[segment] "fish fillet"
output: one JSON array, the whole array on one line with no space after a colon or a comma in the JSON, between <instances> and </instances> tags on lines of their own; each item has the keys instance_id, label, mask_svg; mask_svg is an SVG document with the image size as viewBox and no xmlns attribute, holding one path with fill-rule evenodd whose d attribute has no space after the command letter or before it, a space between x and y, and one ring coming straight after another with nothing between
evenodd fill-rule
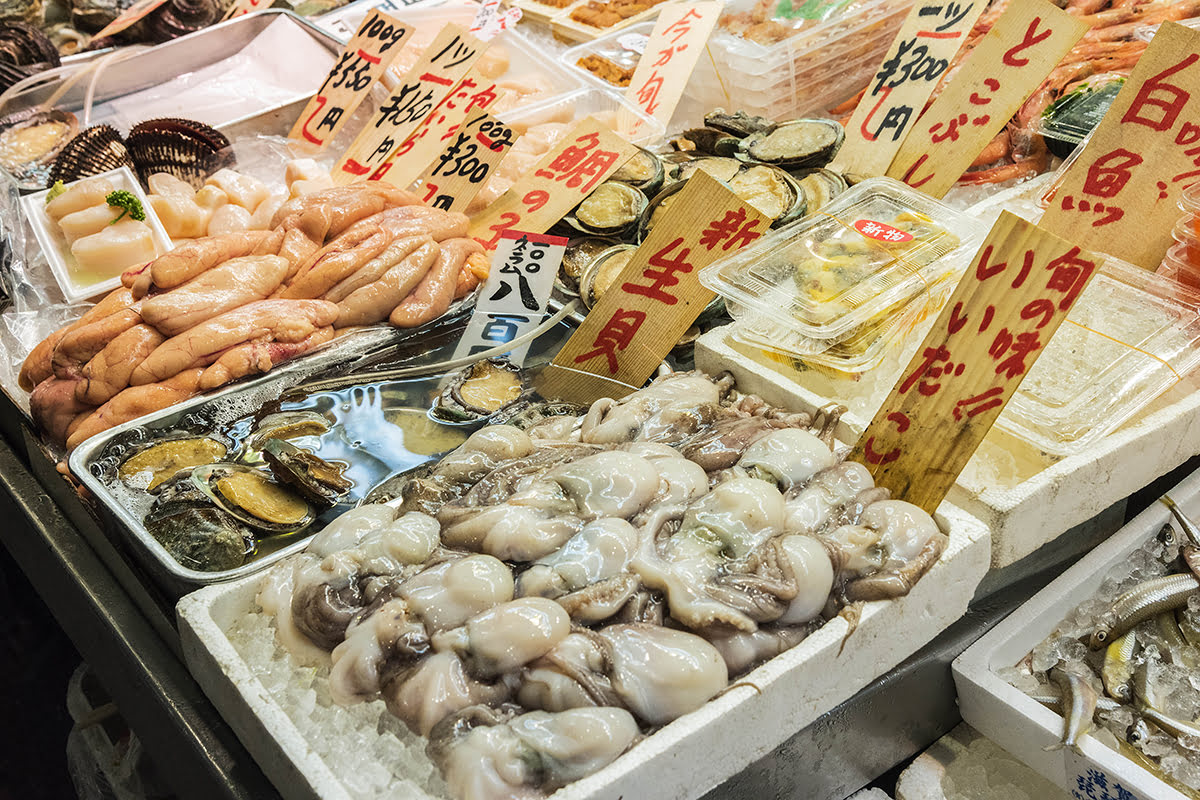
<instances>
[{"instance_id":1,"label":"fish fillet","mask_svg":"<svg viewBox=\"0 0 1200 800\"><path fill-rule=\"evenodd\" d=\"M298 342L288 343L272 341L258 341L248 342L225 351L218 359L203 372L199 382L199 390L206 391L246 376L264 373L281 363L311 350L331 340L334 336L333 326L324 326L317 329L306 338Z\"/></svg>"},{"instance_id":2,"label":"fish fillet","mask_svg":"<svg viewBox=\"0 0 1200 800\"><path fill-rule=\"evenodd\" d=\"M40 383L53 374L52 360L55 349L68 332L127 308L133 301L130 291L126 288L118 288L108 294L86 312L77 320L55 331L34 348L24 362L19 377L19 384L22 389L30 392Z\"/></svg>"},{"instance_id":3,"label":"fish fillet","mask_svg":"<svg viewBox=\"0 0 1200 800\"><path fill-rule=\"evenodd\" d=\"M114 339L132 327L141 323L139 301L120 311L72 329L60 340L53 353L52 360L52 368L55 375L61 378L78 377L82 367L101 351Z\"/></svg>"},{"instance_id":4,"label":"fish fillet","mask_svg":"<svg viewBox=\"0 0 1200 800\"><path fill-rule=\"evenodd\" d=\"M166 340L165 336L148 324L137 324L116 337L82 368L82 379L77 383L75 394L77 400L95 406L100 406L128 386L131 373L150 353Z\"/></svg>"},{"instance_id":5,"label":"fish fillet","mask_svg":"<svg viewBox=\"0 0 1200 800\"><path fill-rule=\"evenodd\" d=\"M198 239L181 246L159 257L152 263L150 273L153 285L163 289L170 289L183 284L200 274L232 258L261 254L258 250L259 246L279 238L274 231L243 231L236 233ZM144 273L133 288L135 298L143 297L150 288L150 282L144 282Z\"/></svg>"},{"instance_id":6,"label":"fish fillet","mask_svg":"<svg viewBox=\"0 0 1200 800\"><path fill-rule=\"evenodd\" d=\"M334 326L339 328L380 322L388 318L391 313L417 286L438 260L442 248L432 240L428 240L392 268L379 279L353 292L343 301L338 304L339 314Z\"/></svg>"},{"instance_id":7,"label":"fish fillet","mask_svg":"<svg viewBox=\"0 0 1200 800\"><path fill-rule=\"evenodd\" d=\"M198 393L197 388L202 369L196 368L183 371L162 382L139 386L131 386L121 391L80 424L68 438L66 443L68 450L72 450L85 440L108 429L186 400Z\"/></svg>"},{"instance_id":8,"label":"fish fillet","mask_svg":"<svg viewBox=\"0 0 1200 800\"><path fill-rule=\"evenodd\" d=\"M282 283L289 268L287 260L277 255L235 257L199 275L181 286L146 299L142 305L142 319L168 337L177 335L198 324L247 303L267 298Z\"/></svg>"},{"instance_id":9,"label":"fish fillet","mask_svg":"<svg viewBox=\"0 0 1200 800\"><path fill-rule=\"evenodd\" d=\"M392 325L403 328L421 326L446 312L452 301L460 269L471 254L484 252L482 246L473 239L460 238L441 243L440 253L436 263L425 275L414 291L393 309L389 318Z\"/></svg>"},{"instance_id":10,"label":"fish fillet","mask_svg":"<svg viewBox=\"0 0 1200 800\"><path fill-rule=\"evenodd\" d=\"M398 238L392 241L384 251L325 293L321 298L339 303L347 298L353 292L381 278L393 267L426 242L431 241L430 237L422 235Z\"/></svg>"}]
</instances>

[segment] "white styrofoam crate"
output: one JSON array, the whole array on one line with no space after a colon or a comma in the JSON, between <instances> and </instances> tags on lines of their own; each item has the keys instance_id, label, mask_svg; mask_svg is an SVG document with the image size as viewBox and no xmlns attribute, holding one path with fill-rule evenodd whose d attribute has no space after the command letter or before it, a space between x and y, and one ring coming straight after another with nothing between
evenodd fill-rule
<instances>
[{"instance_id":1,"label":"white styrofoam crate","mask_svg":"<svg viewBox=\"0 0 1200 800\"><path fill-rule=\"evenodd\" d=\"M1200 449L1200 394L1194 378L1188 378L1152 404L1138 421L1127 424L1078 453L1052 463L1011 488L970 486L961 482L951 489L948 499L988 525L992 533L992 567L1004 567L1016 561L1183 463ZM759 395L771 404L811 411L837 398L822 397L787 377L785 367L774 368L729 346L725 328L717 328L701 336L695 347L696 367L713 375L728 369L734 376L741 391ZM853 444L870 420L846 413L836 432L840 440ZM1005 441L1003 432L993 431L994 441Z\"/></svg>"},{"instance_id":2,"label":"white styrofoam crate","mask_svg":"<svg viewBox=\"0 0 1200 800\"><path fill-rule=\"evenodd\" d=\"M672 800L698 797L733 775L903 660L963 615L988 566L990 546L987 528L963 511L944 503L936 517L950 538L945 554L904 598L867 604L857 629L842 646L848 623L839 616L795 647L756 669L702 708L680 718L645 739L606 768L557 792L556 800L649 797ZM256 611L255 599L261 575L235 582L210 586L182 598L177 608L184 657L193 675L273 783L288 800L349 800L351 795L264 687L225 634L242 615Z\"/></svg>"},{"instance_id":3,"label":"white styrofoam crate","mask_svg":"<svg viewBox=\"0 0 1200 800\"><path fill-rule=\"evenodd\" d=\"M1098 796L1088 791L1102 776L1112 795L1128 800L1185 800L1185 796L1144 768L1089 736L1082 737L1077 751L1069 748L1045 750L1062 738L1063 718L1055 711L1041 705L996 675L996 670L1015 665L1052 632L1069 613L1094 594L1102 579L1172 519L1169 510L1156 502L1013 613L964 652L951 666L963 720L1077 798ZM1185 513L1200 516L1200 472L1194 473L1169 492ZM1120 794L1115 787L1118 783L1128 794Z\"/></svg>"}]
</instances>

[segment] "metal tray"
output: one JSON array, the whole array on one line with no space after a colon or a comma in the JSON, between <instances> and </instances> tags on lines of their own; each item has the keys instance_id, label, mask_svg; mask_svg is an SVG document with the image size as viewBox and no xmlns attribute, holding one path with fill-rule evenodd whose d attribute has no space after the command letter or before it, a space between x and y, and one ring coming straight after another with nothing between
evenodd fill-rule
<instances>
[{"instance_id":1,"label":"metal tray","mask_svg":"<svg viewBox=\"0 0 1200 800\"><path fill-rule=\"evenodd\" d=\"M293 360L257 378L231 385L115 427L86 440L71 453L67 462L71 471L95 497L103 519L126 542L133 554L165 591L176 597L205 585L235 579L258 571L305 546L309 536L300 536L281 548L232 570L208 572L183 567L145 528L143 524L99 476L101 459L112 444L126 444L145 438L139 431L169 431L184 426L184 418L195 414L214 427L245 417L288 390L320 374L349 374L378 359L381 354L409 346L420 349L431 336L462 318L451 312L429 328L402 330L384 326L373 326L347 334L308 355ZM468 304L460 304L459 312Z\"/></svg>"},{"instance_id":2,"label":"metal tray","mask_svg":"<svg viewBox=\"0 0 1200 800\"><path fill-rule=\"evenodd\" d=\"M290 11L271 9L235 18L147 49L106 66L96 86L94 104L98 104L155 86L179 76L204 68L234 55L251 42L272 23L283 17L310 36L335 57L343 45L339 40ZM312 94L307 93L292 100L216 126L232 139L242 135L286 135ZM4 107L4 113L11 113L46 102L64 83L98 59L90 58L86 60L72 60L60 67L34 75L15 85L11 93L22 93L18 101ZM88 81L85 77L69 88L56 104L66 110L79 111L84 107Z\"/></svg>"}]
</instances>

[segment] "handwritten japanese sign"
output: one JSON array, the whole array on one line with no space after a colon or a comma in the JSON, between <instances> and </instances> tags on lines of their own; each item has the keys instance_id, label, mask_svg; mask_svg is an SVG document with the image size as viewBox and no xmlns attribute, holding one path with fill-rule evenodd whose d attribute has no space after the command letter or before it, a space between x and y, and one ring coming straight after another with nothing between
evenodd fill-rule
<instances>
[{"instance_id":1,"label":"handwritten japanese sign","mask_svg":"<svg viewBox=\"0 0 1200 800\"><path fill-rule=\"evenodd\" d=\"M453 134L447 146L421 176L418 192L427 204L450 211L463 211L483 187L490 173L508 153L517 137L508 126L486 113L481 113L470 120Z\"/></svg>"},{"instance_id":2,"label":"handwritten japanese sign","mask_svg":"<svg viewBox=\"0 0 1200 800\"><path fill-rule=\"evenodd\" d=\"M696 64L704 51L707 40L719 17L723 6L713 0L697 2L664 4L625 93L626 100L645 114L668 125ZM624 109L618 117L618 129L630 133L636 130L641 121Z\"/></svg>"},{"instance_id":3,"label":"handwritten japanese sign","mask_svg":"<svg viewBox=\"0 0 1200 800\"><path fill-rule=\"evenodd\" d=\"M918 0L911 10L847 125L846 139L835 162L835 167L844 171L870 177L884 175L944 73L987 4L986 0Z\"/></svg>"},{"instance_id":4,"label":"handwritten japanese sign","mask_svg":"<svg viewBox=\"0 0 1200 800\"><path fill-rule=\"evenodd\" d=\"M411 133L415 131L444 97L449 94L472 67L487 45L474 38L460 27L452 24L445 26L388 100L381 105L372 119L351 145L332 171L334 182L340 184L371 177L373 172L387 162L389 157Z\"/></svg>"},{"instance_id":5,"label":"handwritten japanese sign","mask_svg":"<svg viewBox=\"0 0 1200 800\"><path fill-rule=\"evenodd\" d=\"M1012 0L992 29L972 51L963 66L919 120L902 145L887 174L937 198L944 196L989 142L1000 133L1020 107L1090 27L1087 23L1044 0Z\"/></svg>"},{"instance_id":6,"label":"handwritten japanese sign","mask_svg":"<svg viewBox=\"0 0 1200 800\"><path fill-rule=\"evenodd\" d=\"M565 237L539 235L510 230L503 233L499 244L492 258L492 268L477 301L475 310L455 351L454 358L476 354L514 340L537 326L544 317L556 274L568 241ZM509 361L520 366L530 345L526 342L508 353Z\"/></svg>"},{"instance_id":7,"label":"handwritten japanese sign","mask_svg":"<svg viewBox=\"0 0 1200 800\"><path fill-rule=\"evenodd\" d=\"M594 118L588 117L573 129L524 176L499 198L471 220L470 234L489 250L495 249L503 232L512 229L543 233L585 198L610 175L636 153L637 149Z\"/></svg>"},{"instance_id":8,"label":"handwritten japanese sign","mask_svg":"<svg viewBox=\"0 0 1200 800\"><path fill-rule=\"evenodd\" d=\"M1098 261L1094 255L1006 211L1001 215L911 362L857 443L851 458L869 466L877 485L890 489L893 497L911 502L933 513L1097 269Z\"/></svg>"},{"instance_id":9,"label":"handwritten japanese sign","mask_svg":"<svg viewBox=\"0 0 1200 800\"><path fill-rule=\"evenodd\" d=\"M1065 176L1042 220L1042 227L1148 269L1156 269L1172 241L1170 229L1179 216L1175 206L1183 189L1200 180L1200 33L1171 21L1162 25L1092 137Z\"/></svg>"},{"instance_id":10,"label":"handwritten japanese sign","mask_svg":"<svg viewBox=\"0 0 1200 800\"><path fill-rule=\"evenodd\" d=\"M470 28L469 32L484 41L489 41L503 31L513 27L521 20L523 13L520 8L514 7L501 11L501 0L483 0Z\"/></svg>"},{"instance_id":11,"label":"handwritten japanese sign","mask_svg":"<svg viewBox=\"0 0 1200 800\"><path fill-rule=\"evenodd\" d=\"M229 7L221 19L224 20L242 16L260 10L266 9L271 7L273 0L237 0Z\"/></svg>"},{"instance_id":12,"label":"handwritten japanese sign","mask_svg":"<svg viewBox=\"0 0 1200 800\"><path fill-rule=\"evenodd\" d=\"M625 267L546 370L540 392L547 397L561 398L574 402L590 402L600 396L620 397L641 386L715 295L699 283L698 274L707 265L758 239L769 227L769 220L714 178L698 171L675 197L661 222L657 222Z\"/></svg>"},{"instance_id":13,"label":"handwritten japanese sign","mask_svg":"<svg viewBox=\"0 0 1200 800\"><path fill-rule=\"evenodd\" d=\"M344 126L401 50L410 30L403 23L378 10L371 10L338 58L326 79L305 107L288 136L312 150L322 150Z\"/></svg>"},{"instance_id":14,"label":"handwritten japanese sign","mask_svg":"<svg viewBox=\"0 0 1200 800\"><path fill-rule=\"evenodd\" d=\"M383 179L401 188L408 188L421 174L423 169L445 149L471 113L488 110L502 96L497 83L483 78L476 68L472 68L422 122L371 176L373 180Z\"/></svg>"}]
</instances>

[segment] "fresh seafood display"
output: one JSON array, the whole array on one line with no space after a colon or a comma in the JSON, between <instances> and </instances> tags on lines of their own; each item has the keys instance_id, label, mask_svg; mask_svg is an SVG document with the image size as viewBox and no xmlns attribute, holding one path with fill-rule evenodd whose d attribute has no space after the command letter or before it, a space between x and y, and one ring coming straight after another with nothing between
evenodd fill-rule
<instances>
[{"instance_id":1,"label":"fresh seafood display","mask_svg":"<svg viewBox=\"0 0 1200 800\"><path fill-rule=\"evenodd\" d=\"M1064 721L1062 747L1074 747L1082 736L1088 735L1153 771L1187 796L1200 797L1200 761L1195 748L1200 729L1195 720L1200 710L1200 696L1191 679L1200 662L1200 583L1196 570L1200 565L1200 528L1167 497L1162 498L1175 518L1104 579L1097 593L1078 608L1015 667L1000 671L1000 676L1045 705L1061 710Z\"/></svg>"},{"instance_id":2,"label":"fresh seafood display","mask_svg":"<svg viewBox=\"0 0 1200 800\"><path fill-rule=\"evenodd\" d=\"M46 195L45 213L54 223L63 237L75 262L74 277L81 282L94 283L117 276L127 268L151 261L160 254L140 200L129 191L117 188L108 180L97 178L79 182L59 193L52 191Z\"/></svg>"},{"instance_id":3,"label":"fresh seafood display","mask_svg":"<svg viewBox=\"0 0 1200 800\"><path fill-rule=\"evenodd\" d=\"M328 664L331 696L342 705L382 698L391 712L422 737L454 796L466 800L540 796L609 764L646 733L702 706L735 678L797 643L845 607L905 595L939 557L947 538L928 514L876 487L864 466L842 460L831 447L839 409L824 409L815 417L774 408L751 396L735 396L730 379L672 372L619 401L598 400L581 415L547 417L529 425L495 424L481 428L439 462L400 481L392 500L358 506L327 525L302 553L279 563L263 580L257 602L274 620L278 639L301 664Z\"/></svg>"},{"instance_id":4,"label":"fresh seafood display","mask_svg":"<svg viewBox=\"0 0 1200 800\"><path fill-rule=\"evenodd\" d=\"M338 329L387 321L397 327L418 327L444 314L454 300L472 292L489 268L479 243L466 237L467 217L423 206L415 196L387 185L358 185L315 192L277 206L266 230L241 230L198 238L123 273L123 284L76 322L50 335L27 357L21 371L21 386L30 392L33 418L50 440L69 449L98 432L246 376L258 374L330 341ZM226 198L261 198L264 187L219 172L207 189ZM58 202L75 202L68 192Z\"/></svg>"}]
</instances>

